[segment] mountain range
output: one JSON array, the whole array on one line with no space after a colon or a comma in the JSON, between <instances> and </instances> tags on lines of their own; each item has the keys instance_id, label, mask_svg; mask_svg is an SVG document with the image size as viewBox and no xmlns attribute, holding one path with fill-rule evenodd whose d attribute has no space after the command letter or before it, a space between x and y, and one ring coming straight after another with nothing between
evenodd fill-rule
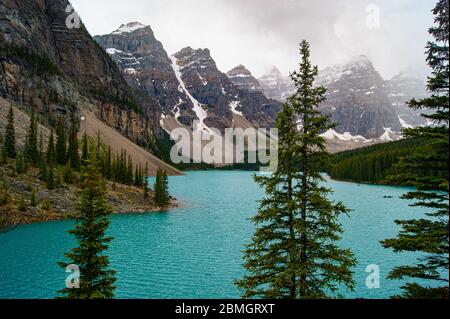
<instances>
[{"instance_id":1,"label":"mountain range","mask_svg":"<svg viewBox=\"0 0 450 319\"><path fill-rule=\"evenodd\" d=\"M0 5L0 14L5 18L0 21L0 97L26 111L32 108L37 109L44 124L54 125L58 116L79 115L87 112L96 118L89 123L103 123L124 137L150 151L155 151L162 131L170 131L177 126L208 132L214 127L221 131L229 127L273 127L283 102L294 90L292 83L275 66L266 76L256 79L245 66L239 65L226 73L219 70L210 50L187 47L171 55L167 52L150 27L138 22L123 24L116 30L108 34L91 37L85 27L69 29L65 26L67 0L23 1L4 0ZM325 69L320 72L317 83L328 87L327 101L319 107L337 124L336 129L323 133L335 151L401 138L401 128L426 124L418 114L405 106L408 99L427 95L423 81L402 73L390 80L384 80L367 57L360 56L346 63ZM200 124L194 128L194 121ZM155 162L155 168L162 164Z\"/></svg>"},{"instance_id":2,"label":"mountain range","mask_svg":"<svg viewBox=\"0 0 450 319\"><path fill-rule=\"evenodd\" d=\"M330 115L332 121L337 124L336 129L324 135L328 138L332 137L343 140L372 140L387 141L397 139L401 137L400 131L404 128L413 127L428 124L420 113L407 107L406 102L414 98L422 98L426 96L426 88L425 81L415 76L402 72L389 80L384 80L367 56L361 55L351 59L345 63L326 68L320 71L315 83L327 87L327 100L319 107L323 112ZM277 68L273 67L269 73L257 80L266 96L282 101L295 92L294 86L288 77L283 76Z\"/></svg>"}]
</instances>

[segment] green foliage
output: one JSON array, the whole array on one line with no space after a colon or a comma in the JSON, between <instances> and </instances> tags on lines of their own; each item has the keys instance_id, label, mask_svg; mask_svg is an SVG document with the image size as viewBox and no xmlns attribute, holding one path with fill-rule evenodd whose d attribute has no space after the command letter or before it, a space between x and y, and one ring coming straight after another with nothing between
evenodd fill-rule
<instances>
[{"instance_id":1,"label":"green foliage","mask_svg":"<svg viewBox=\"0 0 450 319\"><path fill-rule=\"evenodd\" d=\"M41 205L41 208L46 211L50 211L52 209L52 205L51 201L49 197L46 197L43 201Z\"/></svg>"},{"instance_id":2,"label":"green foliage","mask_svg":"<svg viewBox=\"0 0 450 319\"><path fill-rule=\"evenodd\" d=\"M27 161L30 165L37 166L40 162L40 156L38 148L38 139L37 124L36 115L34 109L32 109L30 120L30 125L27 134L25 143L25 147L24 154Z\"/></svg>"},{"instance_id":3,"label":"green foliage","mask_svg":"<svg viewBox=\"0 0 450 319\"><path fill-rule=\"evenodd\" d=\"M69 129L68 141L67 160L70 164L72 169L76 171L80 171L80 160L78 143L78 139L77 135L78 131L77 122L75 116L72 117L72 118L70 130Z\"/></svg>"},{"instance_id":4,"label":"green foliage","mask_svg":"<svg viewBox=\"0 0 450 319\"><path fill-rule=\"evenodd\" d=\"M3 206L9 203L10 202L10 198L9 189L8 183L4 176L2 179L0 183L0 206Z\"/></svg>"},{"instance_id":5,"label":"green foliage","mask_svg":"<svg viewBox=\"0 0 450 319\"><path fill-rule=\"evenodd\" d=\"M4 151L6 156L11 158L15 158L17 153L16 152L15 127L14 129L14 115L13 108L11 105L10 107L7 120L7 124L5 132L4 141Z\"/></svg>"},{"instance_id":6,"label":"green foliage","mask_svg":"<svg viewBox=\"0 0 450 319\"><path fill-rule=\"evenodd\" d=\"M66 139L66 135L64 123L63 118L60 118L58 122L57 128L56 131L57 138L56 145L56 161L58 165L65 165L67 160Z\"/></svg>"},{"instance_id":7,"label":"green foliage","mask_svg":"<svg viewBox=\"0 0 450 319\"><path fill-rule=\"evenodd\" d=\"M147 162L144 171L143 191L144 199L148 199L148 164Z\"/></svg>"},{"instance_id":8,"label":"green foliage","mask_svg":"<svg viewBox=\"0 0 450 319\"><path fill-rule=\"evenodd\" d=\"M171 159L170 154L172 148L175 144L173 140L171 140L170 136L166 131L161 131L159 135L156 138L154 144L150 145L151 151L155 156L167 163L180 170L200 170L215 169L214 165L207 164L203 162L201 163L173 163ZM238 164L236 169L241 169ZM230 167L227 169L231 169Z\"/></svg>"},{"instance_id":9,"label":"green foliage","mask_svg":"<svg viewBox=\"0 0 450 319\"><path fill-rule=\"evenodd\" d=\"M26 48L7 44L3 44L0 48L0 55L4 55L12 57L23 61L28 64L28 69L32 71L32 73L40 76L47 75L60 75L62 74L60 70L48 57L31 52Z\"/></svg>"},{"instance_id":10,"label":"green foliage","mask_svg":"<svg viewBox=\"0 0 450 319\"><path fill-rule=\"evenodd\" d=\"M88 138L86 133L83 134L82 143L82 148L81 165L84 166L85 166L87 162L89 155L89 151Z\"/></svg>"},{"instance_id":11,"label":"green foliage","mask_svg":"<svg viewBox=\"0 0 450 319\"><path fill-rule=\"evenodd\" d=\"M158 169L157 172L156 179L154 187L154 200L157 206L161 208L165 207L169 204L170 198L168 187L168 178L167 174L165 170Z\"/></svg>"},{"instance_id":12,"label":"green foliage","mask_svg":"<svg viewBox=\"0 0 450 319\"><path fill-rule=\"evenodd\" d=\"M135 98L132 96L122 96L114 95L110 94L107 90L99 89L94 89L96 90L91 90L91 94L96 98L103 102L107 103L105 102L116 104L116 105L124 107L130 110L132 110L138 114L142 114L143 112Z\"/></svg>"},{"instance_id":13,"label":"green foliage","mask_svg":"<svg viewBox=\"0 0 450 319\"><path fill-rule=\"evenodd\" d=\"M66 164L63 168L62 174L63 178L63 182L67 184L70 184L74 182L75 178L74 179L74 174L72 168L71 169L70 165Z\"/></svg>"},{"instance_id":14,"label":"green foliage","mask_svg":"<svg viewBox=\"0 0 450 319\"><path fill-rule=\"evenodd\" d=\"M34 188L31 192L30 197L30 206L32 207L36 207L37 205L36 195L36 191Z\"/></svg>"},{"instance_id":15,"label":"green foliage","mask_svg":"<svg viewBox=\"0 0 450 319\"><path fill-rule=\"evenodd\" d=\"M51 130L46 153L46 164L51 167L53 167L55 164L56 166L56 153L54 141L54 135L53 130Z\"/></svg>"},{"instance_id":16,"label":"green foliage","mask_svg":"<svg viewBox=\"0 0 450 319\"><path fill-rule=\"evenodd\" d=\"M422 149L426 149L430 139L416 138L410 138L398 141L374 145L354 150L334 154L331 158L331 164L326 170L333 179L339 180L378 184L387 183L386 178L393 166L398 163L400 158L407 155ZM388 182L398 184L398 182L392 180Z\"/></svg>"},{"instance_id":17,"label":"green foliage","mask_svg":"<svg viewBox=\"0 0 450 319\"><path fill-rule=\"evenodd\" d=\"M426 217L421 219L395 221L402 228L397 237L382 241L383 247L392 249L396 252L421 252L426 256L417 260L415 264L395 267L390 273L388 279L412 279L433 280L440 283L440 287L424 286L411 282L403 287L403 294L394 298L449 298L449 193L449 74L449 19L448 0L440 0L433 11L436 25L429 30L435 41L428 44L428 54L427 61L433 70L432 76L428 79L428 90L432 93L431 97L419 101L413 100L408 104L413 109L428 109L428 114L423 116L433 121L435 126L406 129L403 134L412 138L425 138L430 140L427 147L416 151L403 157L398 164L394 166L394 170L388 179L398 181L415 187L414 191L409 192L401 198L414 202L410 205L427 209Z\"/></svg>"},{"instance_id":18,"label":"green foliage","mask_svg":"<svg viewBox=\"0 0 450 319\"><path fill-rule=\"evenodd\" d=\"M28 164L25 155L24 156L23 152L19 151L16 156L15 166L15 170L17 174L24 174L27 172L28 168Z\"/></svg>"},{"instance_id":19,"label":"green foliage","mask_svg":"<svg viewBox=\"0 0 450 319\"><path fill-rule=\"evenodd\" d=\"M251 219L258 227L245 252L245 267L249 273L236 283L244 291L243 298L255 297L284 299L311 298L325 298L336 292L338 286L354 289L351 267L355 266L356 262L351 250L338 248L337 243L343 230L338 218L349 211L342 203L331 202L328 198L332 191L319 184L324 181L320 169L327 166L329 155L326 151L325 140L320 136L321 132L333 127L328 118L317 110L317 106L325 100L326 88L312 86L319 70L310 63L309 43L303 41L299 47L302 58L299 72L295 71L290 75L297 89L295 94L289 98L278 118L277 123L279 134L279 157L278 170L269 176L255 176L256 182L263 187L267 196L261 201L257 215ZM297 119L301 120L302 128L297 130Z\"/></svg>"},{"instance_id":20,"label":"green foliage","mask_svg":"<svg viewBox=\"0 0 450 319\"><path fill-rule=\"evenodd\" d=\"M25 198L23 195L21 195L18 200L17 205L17 207L20 211L25 212L28 208Z\"/></svg>"},{"instance_id":21,"label":"green foliage","mask_svg":"<svg viewBox=\"0 0 450 319\"><path fill-rule=\"evenodd\" d=\"M80 287L77 289L66 288L60 291L64 298L73 299L109 299L114 297L115 283L115 271L109 269L109 257L105 254L109 245L113 238L105 235L110 223L108 217L111 213L110 209L107 205L105 197L105 184L100 172L98 161L92 154L82 172L82 192L79 200L77 222L75 228L69 232L74 235L79 245L65 255L71 262L61 262L60 266L64 268L71 264L79 265L80 271Z\"/></svg>"},{"instance_id":22,"label":"green foliage","mask_svg":"<svg viewBox=\"0 0 450 319\"><path fill-rule=\"evenodd\" d=\"M52 167L48 167L47 169L46 176L46 180L47 188L50 190L55 189L57 186L57 182L55 174L55 169Z\"/></svg>"}]
</instances>

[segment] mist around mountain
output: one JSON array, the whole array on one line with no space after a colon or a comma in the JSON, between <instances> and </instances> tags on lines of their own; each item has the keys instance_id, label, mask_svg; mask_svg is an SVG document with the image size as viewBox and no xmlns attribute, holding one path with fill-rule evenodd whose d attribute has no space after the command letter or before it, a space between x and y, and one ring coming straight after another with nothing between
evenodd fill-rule
<instances>
[{"instance_id":1,"label":"mist around mountain","mask_svg":"<svg viewBox=\"0 0 450 319\"><path fill-rule=\"evenodd\" d=\"M362 55L349 59L347 62L320 70L317 80L317 84L327 87L327 100L320 107L323 112L329 114L338 127L334 130L323 135L331 139L362 141L370 141L377 140L381 142L395 140L401 137L400 131L405 128L429 124L420 116L420 112L412 110L405 103L413 98L422 98L427 95L425 81L410 72L402 72L389 80L383 79L367 56ZM268 74L258 79L266 95L282 101L294 92L294 87L289 78L281 74L274 66Z\"/></svg>"}]
</instances>

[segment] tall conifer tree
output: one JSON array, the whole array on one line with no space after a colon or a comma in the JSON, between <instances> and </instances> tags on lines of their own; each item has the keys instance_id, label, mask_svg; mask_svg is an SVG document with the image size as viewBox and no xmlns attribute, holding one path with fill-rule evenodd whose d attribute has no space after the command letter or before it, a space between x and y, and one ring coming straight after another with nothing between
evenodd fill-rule
<instances>
[{"instance_id":1,"label":"tall conifer tree","mask_svg":"<svg viewBox=\"0 0 450 319\"><path fill-rule=\"evenodd\" d=\"M53 167L56 163L56 155L54 141L54 135L53 130L51 130L47 148L46 157L46 162L49 167Z\"/></svg>"},{"instance_id":2,"label":"tall conifer tree","mask_svg":"<svg viewBox=\"0 0 450 319\"><path fill-rule=\"evenodd\" d=\"M413 202L412 206L423 207L427 209L426 217L421 219L396 221L402 228L397 238L382 241L383 247L392 249L397 252L422 252L425 256L417 260L417 264L400 266L393 269L389 275L389 279L401 279L408 278L424 280L432 280L442 284L426 285L415 283L409 283L403 287L403 295L395 297L410 298L449 298L449 206L449 132L449 0L439 0L433 11L435 18L435 26L428 30L436 41L428 43L427 48L428 52L427 61L433 71L428 80L428 89L431 94L428 98L410 101L409 106L414 109L424 109L429 111L424 117L434 122L434 126L405 129L403 134L407 137L423 137L432 140L423 150L402 158L393 175L388 178L394 181L413 186L417 189L406 194L402 197Z\"/></svg>"},{"instance_id":3,"label":"tall conifer tree","mask_svg":"<svg viewBox=\"0 0 450 319\"><path fill-rule=\"evenodd\" d=\"M11 104L9 111L7 119L7 124L5 132L4 141L4 151L6 156L11 158L15 158L17 154L16 149L15 129L14 124L14 113L12 105Z\"/></svg>"},{"instance_id":4,"label":"tall conifer tree","mask_svg":"<svg viewBox=\"0 0 450 319\"><path fill-rule=\"evenodd\" d=\"M56 146L56 154L57 158L56 158L58 166L59 165L65 165L67 160L66 139L66 135L64 126L64 122L62 117L60 117L57 127L56 133L57 137Z\"/></svg>"},{"instance_id":5,"label":"tall conifer tree","mask_svg":"<svg viewBox=\"0 0 450 319\"><path fill-rule=\"evenodd\" d=\"M348 209L341 203L334 203L327 198L333 192L321 184L325 181L320 172L328 163L329 155L326 150L325 140L319 134L333 127L328 118L317 110L317 106L325 100L326 88L313 86L319 69L311 65L309 43L303 41L300 46L301 60L299 71L295 71L290 75L296 87L296 93L289 98L278 120L279 136L279 168L273 175L256 177L256 181L266 190L267 197L262 200L258 213L253 219L257 229L245 253L247 275L241 280L237 281L237 285L244 290L244 297L283 298L325 298L335 293L340 285L352 290L354 286L351 269L356 263L351 250L339 248L337 243L343 230L339 222L340 215L348 213ZM297 129L297 119L301 124L301 129Z\"/></svg>"},{"instance_id":6,"label":"tall conifer tree","mask_svg":"<svg viewBox=\"0 0 450 319\"><path fill-rule=\"evenodd\" d=\"M73 116L71 125L69 133L69 141L68 145L67 158L70 163L72 169L79 171L80 167L80 159L78 147L78 141L77 132L78 132L76 120L75 116Z\"/></svg>"},{"instance_id":7,"label":"tall conifer tree","mask_svg":"<svg viewBox=\"0 0 450 319\"><path fill-rule=\"evenodd\" d=\"M82 191L78 206L78 215L75 229L69 232L75 237L79 245L65 255L71 262L63 262L59 264L64 268L71 264L77 264L80 268L80 285L79 289L74 289L66 288L60 291L66 299L109 299L114 297L115 285L115 271L109 269L109 257L105 254L109 245L113 238L106 236L106 232L110 223L108 218L111 212L106 202L105 195L105 185L98 166L98 159L92 154L88 160L86 165L82 171Z\"/></svg>"},{"instance_id":8,"label":"tall conifer tree","mask_svg":"<svg viewBox=\"0 0 450 319\"><path fill-rule=\"evenodd\" d=\"M39 164L38 138L37 137L37 124L36 115L34 109L32 109L29 128L27 134L25 146L25 156L27 160L27 162L35 166Z\"/></svg>"}]
</instances>

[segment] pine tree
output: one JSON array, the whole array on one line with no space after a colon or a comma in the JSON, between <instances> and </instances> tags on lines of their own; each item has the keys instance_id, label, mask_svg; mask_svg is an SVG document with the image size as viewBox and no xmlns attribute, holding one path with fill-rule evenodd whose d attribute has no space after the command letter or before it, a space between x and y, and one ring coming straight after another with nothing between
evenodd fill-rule
<instances>
[{"instance_id":1,"label":"pine tree","mask_svg":"<svg viewBox=\"0 0 450 319\"><path fill-rule=\"evenodd\" d=\"M30 125L27 134L25 146L25 156L27 160L27 162L35 166L39 165L39 153L38 149L37 130L37 126L36 115L34 109L33 109L31 113L30 120Z\"/></svg>"},{"instance_id":2,"label":"pine tree","mask_svg":"<svg viewBox=\"0 0 450 319\"><path fill-rule=\"evenodd\" d=\"M148 197L148 176L149 172L148 168L148 164L147 161L145 166L144 173L143 190L144 199L147 199Z\"/></svg>"},{"instance_id":3,"label":"pine tree","mask_svg":"<svg viewBox=\"0 0 450 319\"><path fill-rule=\"evenodd\" d=\"M338 218L349 211L342 203L335 203L326 198L332 193L331 189L321 186L324 181L320 170L328 164L329 155L326 151L325 139L319 134L333 127L328 118L317 110L317 106L325 100L326 89L322 87L314 87L314 81L318 72L317 67L311 66L309 44L304 40L299 47L302 58L299 72L295 71L290 75L296 87L296 93L288 99L277 121L279 132L279 157L278 170L271 175L255 177L256 182L265 188L267 197L262 200L257 214L252 220L258 227L245 253L245 267L249 273L241 280L237 281L237 285L244 290L243 297L282 298L325 298L336 292L339 285L353 290L354 284L350 268L357 265L351 250L338 248L337 243L343 230ZM301 129L297 130L297 119L301 120Z\"/></svg>"},{"instance_id":4,"label":"pine tree","mask_svg":"<svg viewBox=\"0 0 450 319\"><path fill-rule=\"evenodd\" d=\"M70 163L72 168L77 171L79 171L80 167L80 159L78 149L78 142L77 133L78 131L75 116L73 116L71 125L69 133L69 139L67 155L67 159Z\"/></svg>"},{"instance_id":5,"label":"pine tree","mask_svg":"<svg viewBox=\"0 0 450 319\"><path fill-rule=\"evenodd\" d=\"M55 188L56 186L55 175L54 168L52 167L48 167L46 171L46 179L47 189L51 190Z\"/></svg>"},{"instance_id":6,"label":"pine tree","mask_svg":"<svg viewBox=\"0 0 450 319\"><path fill-rule=\"evenodd\" d=\"M56 163L56 154L54 142L54 137L53 130L51 130L47 148L46 157L46 162L49 167L53 167Z\"/></svg>"},{"instance_id":7,"label":"pine tree","mask_svg":"<svg viewBox=\"0 0 450 319\"><path fill-rule=\"evenodd\" d=\"M31 192L30 197L30 205L31 207L35 207L37 206L36 195L36 191L34 188Z\"/></svg>"},{"instance_id":8,"label":"pine tree","mask_svg":"<svg viewBox=\"0 0 450 319\"><path fill-rule=\"evenodd\" d=\"M24 154L22 151L18 151L16 155L15 167L17 175L18 174L23 174L27 172L28 167L25 155Z\"/></svg>"},{"instance_id":9,"label":"pine tree","mask_svg":"<svg viewBox=\"0 0 450 319\"><path fill-rule=\"evenodd\" d=\"M57 136L56 147L56 158L57 164L62 166L66 164L67 160L66 141L66 137L63 118L61 117L59 120L56 132Z\"/></svg>"},{"instance_id":10,"label":"pine tree","mask_svg":"<svg viewBox=\"0 0 450 319\"><path fill-rule=\"evenodd\" d=\"M82 166L86 165L89 155L89 149L88 142L88 138L86 133L83 134L82 143L82 153L81 162Z\"/></svg>"},{"instance_id":11,"label":"pine tree","mask_svg":"<svg viewBox=\"0 0 450 319\"><path fill-rule=\"evenodd\" d=\"M43 133L41 129L40 133L39 142L39 146L38 150L39 154L39 167L41 167L42 163L45 159L44 152L44 142Z\"/></svg>"},{"instance_id":12,"label":"pine tree","mask_svg":"<svg viewBox=\"0 0 450 319\"><path fill-rule=\"evenodd\" d=\"M169 204L170 196L168 190L168 179L166 171L158 168L157 172L156 179L154 187L155 194L154 195L154 200L157 206L162 208L167 206Z\"/></svg>"},{"instance_id":13,"label":"pine tree","mask_svg":"<svg viewBox=\"0 0 450 319\"><path fill-rule=\"evenodd\" d=\"M115 271L109 269L109 258L105 254L109 244L113 238L105 235L110 222L108 218L111 212L106 202L105 195L105 185L100 173L98 165L98 159L91 155L82 171L82 190L78 207L78 212L77 223L74 230L69 231L78 240L78 246L65 255L70 261L69 263L63 262L59 264L64 268L71 264L77 264L80 268L80 289L72 289L66 288L60 291L66 299L109 299L114 297L115 283Z\"/></svg>"},{"instance_id":14,"label":"pine tree","mask_svg":"<svg viewBox=\"0 0 450 319\"><path fill-rule=\"evenodd\" d=\"M16 151L15 129L14 126L14 115L13 108L11 105L10 107L7 119L7 124L4 139L4 149L6 157L15 158L17 154Z\"/></svg>"},{"instance_id":15,"label":"pine tree","mask_svg":"<svg viewBox=\"0 0 450 319\"><path fill-rule=\"evenodd\" d=\"M401 279L408 278L426 280L434 280L443 284L437 287L430 285L424 286L417 283L409 283L403 286L403 295L394 297L407 298L449 298L449 293L449 171L449 71L449 0L439 0L433 11L436 25L429 30L435 41L427 44L428 53L427 61L433 70L432 76L428 79L428 89L431 93L430 97L418 101L414 100L409 102L409 106L414 109L427 109L432 113L422 116L434 122L434 126L403 130L406 137L424 137L432 140L422 152L417 152L401 159L400 163L395 168L395 173L388 179L398 181L413 186L417 189L407 193L402 198L415 202L411 206L423 207L427 209L426 217L421 219L396 221L402 228L397 238L382 241L383 247L392 249L396 252L423 252L426 256L419 259L416 264L399 266L391 271L388 278L393 279Z\"/></svg>"}]
</instances>

